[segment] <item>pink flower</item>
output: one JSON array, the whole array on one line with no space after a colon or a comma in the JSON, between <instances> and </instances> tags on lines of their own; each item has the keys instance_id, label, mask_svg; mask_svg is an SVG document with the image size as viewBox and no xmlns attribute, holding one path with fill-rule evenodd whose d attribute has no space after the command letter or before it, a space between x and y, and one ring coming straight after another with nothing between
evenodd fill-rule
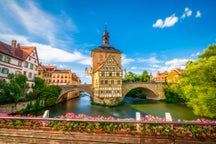
<instances>
[{"instance_id":1,"label":"pink flower","mask_svg":"<svg viewBox=\"0 0 216 144\"><path fill-rule=\"evenodd\" d=\"M0 113L0 116L4 117L8 117L9 115L5 113Z\"/></svg>"},{"instance_id":2,"label":"pink flower","mask_svg":"<svg viewBox=\"0 0 216 144\"><path fill-rule=\"evenodd\" d=\"M161 129L165 128L164 127L160 125L158 128Z\"/></svg>"}]
</instances>

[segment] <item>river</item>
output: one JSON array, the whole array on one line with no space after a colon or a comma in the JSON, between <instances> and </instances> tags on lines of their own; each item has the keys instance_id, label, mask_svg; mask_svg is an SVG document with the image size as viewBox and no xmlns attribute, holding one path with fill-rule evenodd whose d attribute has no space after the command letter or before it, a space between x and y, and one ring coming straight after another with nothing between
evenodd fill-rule
<instances>
[{"instance_id":1,"label":"river","mask_svg":"<svg viewBox=\"0 0 216 144\"><path fill-rule=\"evenodd\" d=\"M50 110L50 117L58 116L60 115L64 115L69 112L71 112L77 114L85 114L91 116L112 116L118 118L135 118L135 112L139 112L143 115L149 114L160 117L165 117L165 112L170 112L172 117L174 120L183 119L188 120L195 119L198 117L193 114L192 110L184 105L180 104L170 104L163 102L151 100L147 100L143 99L127 97L124 99L125 103L124 105L115 107L107 107L96 105L91 105L90 97L88 94L82 93L80 97L72 99L68 101L60 103L56 105L42 110L31 112L31 114L38 115L42 115L45 110Z\"/></svg>"}]
</instances>

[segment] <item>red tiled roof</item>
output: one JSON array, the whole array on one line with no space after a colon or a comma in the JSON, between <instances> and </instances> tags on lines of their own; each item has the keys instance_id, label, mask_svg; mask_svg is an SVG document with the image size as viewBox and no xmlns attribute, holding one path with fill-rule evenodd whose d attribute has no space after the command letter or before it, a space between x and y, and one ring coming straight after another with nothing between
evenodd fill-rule
<instances>
[{"instance_id":1,"label":"red tiled roof","mask_svg":"<svg viewBox=\"0 0 216 144\"><path fill-rule=\"evenodd\" d=\"M56 70L53 72L59 72L66 73L64 72L70 73L72 71L70 70Z\"/></svg>"},{"instance_id":2,"label":"red tiled roof","mask_svg":"<svg viewBox=\"0 0 216 144\"><path fill-rule=\"evenodd\" d=\"M43 70L47 72L49 71L50 73L50 71L54 72L56 70L56 66L51 66L49 65L45 66L40 64L38 67L39 68L37 69L42 71ZM51 69L52 69L52 70L51 71Z\"/></svg>"},{"instance_id":3,"label":"red tiled roof","mask_svg":"<svg viewBox=\"0 0 216 144\"><path fill-rule=\"evenodd\" d=\"M24 51L24 59L27 59L30 54L35 50L35 47L31 46L20 46L20 49Z\"/></svg>"},{"instance_id":4,"label":"red tiled roof","mask_svg":"<svg viewBox=\"0 0 216 144\"><path fill-rule=\"evenodd\" d=\"M0 52L1 52L12 57L22 60L24 60L24 51L20 50L22 49L16 48L15 47L14 52L11 46L0 41Z\"/></svg>"},{"instance_id":5,"label":"red tiled roof","mask_svg":"<svg viewBox=\"0 0 216 144\"><path fill-rule=\"evenodd\" d=\"M39 71L45 70L43 66L41 65L39 65L38 68Z\"/></svg>"}]
</instances>

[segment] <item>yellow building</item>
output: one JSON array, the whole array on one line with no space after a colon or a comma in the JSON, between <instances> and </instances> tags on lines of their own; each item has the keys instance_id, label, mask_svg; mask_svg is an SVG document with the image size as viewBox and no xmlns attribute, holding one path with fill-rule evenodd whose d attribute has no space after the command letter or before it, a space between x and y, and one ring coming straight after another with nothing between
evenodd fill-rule
<instances>
[{"instance_id":1,"label":"yellow building","mask_svg":"<svg viewBox=\"0 0 216 144\"><path fill-rule=\"evenodd\" d=\"M81 83L80 79L76 74L71 72L71 70L57 70L56 66L44 66L40 65L38 68L38 77L39 77L46 81L47 83L57 85L66 85L79 84Z\"/></svg>"},{"instance_id":2,"label":"yellow building","mask_svg":"<svg viewBox=\"0 0 216 144\"><path fill-rule=\"evenodd\" d=\"M96 48L91 51L92 63L92 68L91 73L92 77L93 95L94 93L93 100L96 104L97 103L109 105L114 105L119 102L123 101L122 94L122 78L121 57L121 51L120 51L109 44L109 35L106 29L105 30L102 37L103 41L102 45Z\"/></svg>"},{"instance_id":3,"label":"yellow building","mask_svg":"<svg viewBox=\"0 0 216 144\"><path fill-rule=\"evenodd\" d=\"M39 77L48 83L51 83L52 81L52 73L57 69L56 66L47 66L39 65L38 69L38 73L37 77Z\"/></svg>"},{"instance_id":4,"label":"yellow building","mask_svg":"<svg viewBox=\"0 0 216 144\"><path fill-rule=\"evenodd\" d=\"M69 70L55 70L52 74L52 79L51 83L57 85L71 85L72 83L72 72Z\"/></svg>"},{"instance_id":5,"label":"yellow building","mask_svg":"<svg viewBox=\"0 0 216 144\"><path fill-rule=\"evenodd\" d=\"M183 71L183 70L178 68L176 69L170 71L170 72L166 77L166 82L169 83L179 83L180 79L180 76Z\"/></svg>"}]
</instances>

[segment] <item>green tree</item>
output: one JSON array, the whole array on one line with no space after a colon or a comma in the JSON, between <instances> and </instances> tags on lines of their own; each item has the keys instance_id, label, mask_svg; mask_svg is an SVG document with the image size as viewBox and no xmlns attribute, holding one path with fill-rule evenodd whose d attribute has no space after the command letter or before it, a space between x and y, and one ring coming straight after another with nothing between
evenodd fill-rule
<instances>
[{"instance_id":1,"label":"green tree","mask_svg":"<svg viewBox=\"0 0 216 144\"><path fill-rule=\"evenodd\" d=\"M57 85L50 85L48 86L41 91L41 93L40 97L43 101L44 99L45 105L46 106L50 106L55 104L58 103L58 98L60 94L61 90L61 88Z\"/></svg>"},{"instance_id":2,"label":"green tree","mask_svg":"<svg viewBox=\"0 0 216 144\"><path fill-rule=\"evenodd\" d=\"M36 78L34 79L35 85L31 88L33 88L32 97L36 98L40 98L38 97L42 94L40 93L45 90L47 86L46 82L42 79L38 77L34 77Z\"/></svg>"},{"instance_id":3,"label":"green tree","mask_svg":"<svg viewBox=\"0 0 216 144\"><path fill-rule=\"evenodd\" d=\"M140 80L139 76L132 72L128 72L128 73L125 77L124 79L123 77L123 82L135 82Z\"/></svg>"},{"instance_id":4,"label":"green tree","mask_svg":"<svg viewBox=\"0 0 216 144\"><path fill-rule=\"evenodd\" d=\"M15 83L18 84L22 91L22 95L24 96L24 93L25 95L27 89L29 88L27 83L27 79L28 80L26 76L21 74L17 74L19 75L15 75Z\"/></svg>"},{"instance_id":5,"label":"green tree","mask_svg":"<svg viewBox=\"0 0 216 144\"><path fill-rule=\"evenodd\" d=\"M186 101L182 98L182 92L179 84L168 84L164 86L163 87L166 99L165 100L166 102L171 103L181 103Z\"/></svg>"},{"instance_id":6,"label":"green tree","mask_svg":"<svg viewBox=\"0 0 216 144\"><path fill-rule=\"evenodd\" d=\"M7 82L4 80L0 80L0 104L2 104L11 100L10 99L7 95L6 97L7 90L5 89L9 86L7 86Z\"/></svg>"},{"instance_id":7,"label":"green tree","mask_svg":"<svg viewBox=\"0 0 216 144\"><path fill-rule=\"evenodd\" d=\"M36 78L34 79L35 85L34 84L33 89L42 89L47 85L45 81L42 79L38 77L34 77Z\"/></svg>"},{"instance_id":8,"label":"green tree","mask_svg":"<svg viewBox=\"0 0 216 144\"><path fill-rule=\"evenodd\" d=\"M192 107L195 114L201 116L213 118L216 118L216 45L211 45L205 50L203 54L199 55L198 60L194 62L188 62L185 70L182 74L181 82L181 86L183 94L182 96L186 101L188 106Z\"/></svg>"},{"instance_id":9,"label":"green tree","mask_svg":"<svg viewBox=\"0 0 216 144\"><path fill-rule=\"evenodd\" d=\"M34 81L35 83L35 85L33 87L33 97L41 99L43 102L44 100L45 106L48 106L56 104L58 101L58 96L60 95L61 89L58 85L49 85L42 79L38 77L36 77Z\"/></svg>"},{"instance_id":10,"label":"green tree","mask_svg":"<svg viewBox=\"0 0 216 144\"><path fill-rule=\"evenodd\" d=\"M145 70L144 70L140 77L140 80L143 82L147 82L150 78L150 77L147 71Z\"/></svg>"},{"instance_id":11,"label":"green tree","mask_svg":"<svg viewBox=\"0 0 216 144\"><path fill-rule=\"evenodd\" d=\"M12 74L8 74L8 82L7 82L4 80L0 80L0 98L1 102L0 103L11 103L15 102L16 104L23 96L24 98L26 87L27 89L27 82L26 84L27 78L23 75L19 74L19 75Z\"/></svg>"}]
</instances>

